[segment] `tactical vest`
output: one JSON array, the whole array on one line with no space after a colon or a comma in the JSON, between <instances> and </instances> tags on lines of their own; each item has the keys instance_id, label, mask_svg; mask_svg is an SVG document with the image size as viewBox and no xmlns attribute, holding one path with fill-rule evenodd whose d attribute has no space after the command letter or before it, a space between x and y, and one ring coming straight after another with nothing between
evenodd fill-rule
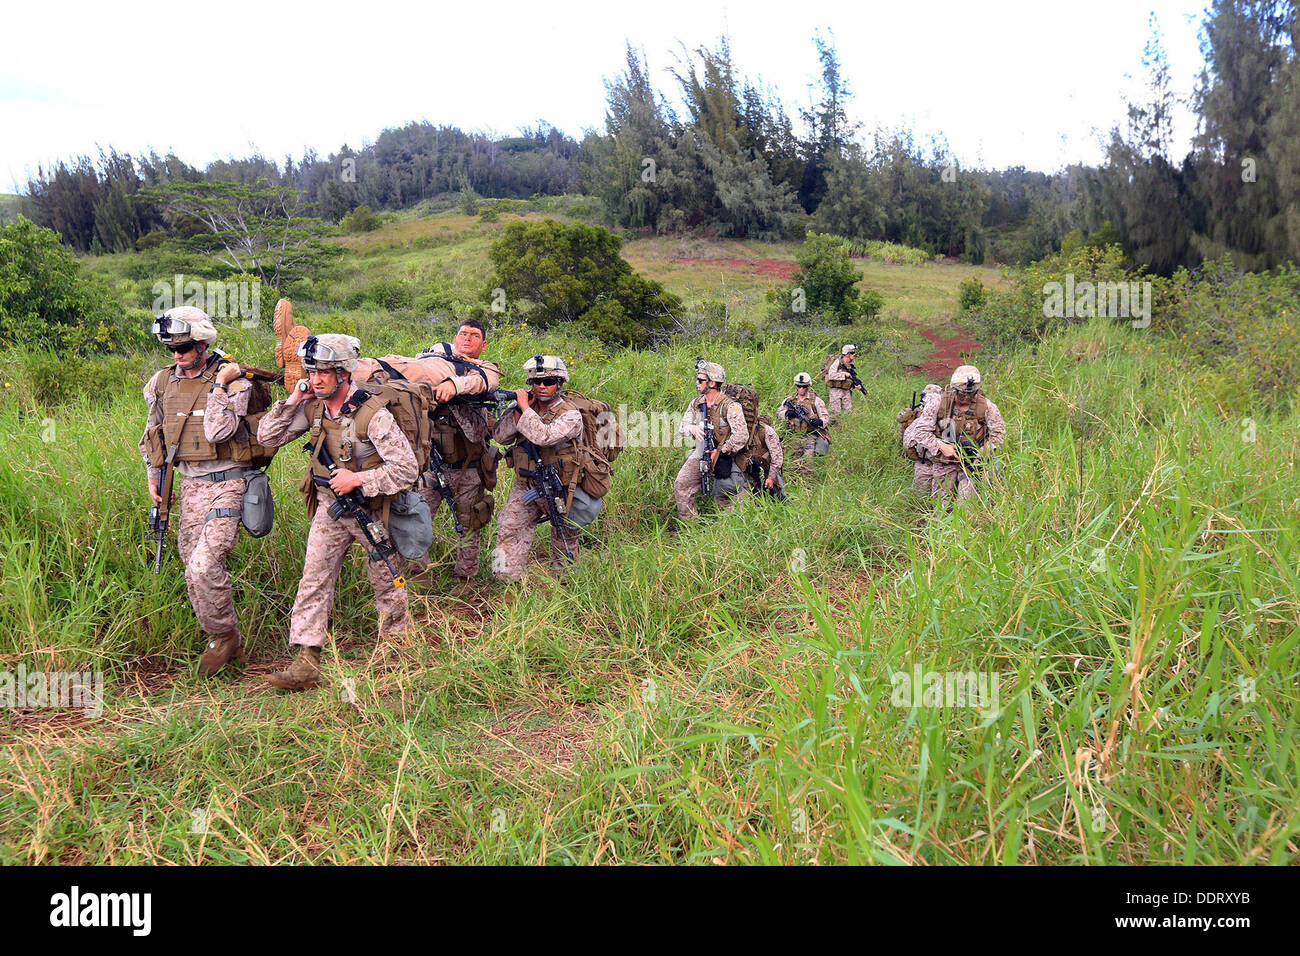
<instances>
[{"instance_id":1,"label":"tactical vest","mask_svg":"<svg viewBox=\"0 0 1300 956\"><path fill-rule=\"evenodd\" d=\"M153 467L163 466L167 448L177 445L175 461L192 462L227 460L238 462L269 459L273 453L258 444L250 431L247 418L240 421L233 436L217 444L207 441L204 430L206 406L217 372L224 363L218 356L211 356L202 374L194 378L179 377L176 365L164 370L166 378L161 396L162 422L158 432L151 435L149 443L150 463ZM259 411L250 406L249 412Z\"/></svg>"},{"instance_id":2,"label":"tactical vest","mask_svg":"<svg viewBox=\"0 0 1300 956\"><path fill-rule=\"evenodd\" d=\"M756 428L760 437L758 441L750 443L751 463L755 464L765 473L770 470L771 458L771 450L768 445L768 436L766 426L771 423L763 416L758 421Z\"/></svg>"},{"instance_id":3,"label":"tactical vest","mask_svg":"<svg viewBox=\"0 0 1300 956\"><path fill-rule=\"evenodd\" d=\"M581 432L577 439L567 439L554 446L537 446L542 465L554 465L562 483L567 487L577 482L586 459L580 444ZM549 425L563 413L576 407L566 401L565 393L560 391L544 412L539 413L543 423ZM522 447L522 435L511 448L510 464L517 474L521 470L532 470L533 462ZM532 405L533 410L537 411L538 406Z\"/></svg>"},{"instance_id":4,"label":"tactical vest","mask_svg":"<svg viewBox=\"0 0 1300 956\"><path fill-rule=\"evenodd\" d=\"M728 413L735 400L723 395L716 404L708 408L708 418L713 427L716 447L720 448L730 439L732 430L727 418ZM748 463L751 453L746 449L741 449L732 455L736 467L743 469Z\"/></svg>"},{"instance_id":5,"label":"tactical vest","mask_svg":"<svg viewBox=\"0 0 1300 956\"><path fill-rule=\"evenodd\" d=\"M947 388L940 397L936 417L935 436L946 442L954 443L963 435L982 447L988 437L989 432L986 421L989 403L983 394L978 394L972 402L963 407L955 402L955 398L952 388ZM948 426L951 418L951 430Z\"/></svg>"},{"instance_id":6,"label":"tactical vest","mask_svg":"<svg viewBox=\"0 0 1300 956\"><path fill-rule=\"evenodd\" d=\"M379 397L372 396L354 410L350 403L345 403L338 419L330 419L325 415L325 399L313 398L303 403L302 407L310 425L310 443L311 453L308 470L302 486L310 517L317 507L319 490L311 478L318 476L328 479L333 472L322 462L321 448L327 450L337 468L357 472L378 466L383 460L368 439L368 427L376 412L386 406ZM387 506L397 495L367 496L365 505L372 510L383 510L387 517Z\"/></svg>"},{"instance_id":7,"label":"tactical vest","mask_svg":"<svg viewBox=\"0 0 1300 956\"><path fill-rule=\"evenodd\" d=\"M454 416L452 409L446 405L441 405L431 420L433 438L447 467L456 468L465 468L474 465L481 457L486 448L484 443L474 443L470 442Z\"/></svg>"},{"instance_id":8,"label":"tactical vest","mask_svg":"<svg viewBox=\"0 0 1300 956\"><path fill-rule=\"evenodd\" d=\"M810 420L819 417L817 412L815 398L810 389L808 393L801 401L797 393L787 398L784 404L789 405L795 405L805 410ZM809 425L797 417L792 420L787 419L787 423L791 430L801 433L810 431Z\"/></svg>"},{"instance_id":9,"label":"tactical vest","mask_svg":"<svg viewBox=\"0 0 1300 956\"><path fill-rule=\"evenodd\" d=\"M844 365L842 360L834 360L828 363L823 375L823 379L829 388L841 390L850 390L854 387L851 379L847 380L832 380L827 376L843 371L847 371L847 366Z\"/></svg>"}]
</instances>

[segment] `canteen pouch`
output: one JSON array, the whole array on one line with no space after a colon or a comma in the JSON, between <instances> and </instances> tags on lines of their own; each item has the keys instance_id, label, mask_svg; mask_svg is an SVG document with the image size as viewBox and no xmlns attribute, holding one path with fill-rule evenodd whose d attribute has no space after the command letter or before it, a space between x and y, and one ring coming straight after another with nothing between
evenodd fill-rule
<instances>
[{"instance_id":1,"label":"canteen pouch","mask_svg":"<svg viewBox=\"0 0 1300 956\"><path fill-rule=\"evenodd\" d=\"M258 470L245 478L245 488L242 498L240 519L243 526L250 536L257 538L264 537L272 530L274 519L274 501L268 477L265 471Z\"/></svg>"},{"instance_id":2,"label":"canteen pouch","mask_svg":"<svg viewBox=\"0 0 1300 956\"><path fill-rule=\"evenodd\" d=\"M408 490L400 494L390 502L388 528L389 534L396 549L405 559L417 559L425 556L433 542L432 520L428 505L421 494Z\"/></svg>"}]
</instances>

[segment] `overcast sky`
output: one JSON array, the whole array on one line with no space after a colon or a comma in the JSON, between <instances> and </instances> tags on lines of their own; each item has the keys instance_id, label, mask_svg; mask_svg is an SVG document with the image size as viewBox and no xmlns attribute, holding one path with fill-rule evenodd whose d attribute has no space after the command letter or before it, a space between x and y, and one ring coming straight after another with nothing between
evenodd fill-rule
<instances>
[{"instance_id":1,"label":"overcast sky","mask_svg":"<svg viewBox=\"0 0 1300 956\"><path fill-rule=\"evenodd\" d=\"M503 0L437 7L373 0L303 5L236 0L187 8L122 0L112 3L10 6L0 17L4 38L0 71L0 191L17 191L37 165L110 146L132 153L172 150L194 166L256 150L278 160L313 146L323 157L344 143L359 148L385 128L421 119L507 135L542 118L573 135L604 123L603 79L623 70L625 39L645 50L658 88L674 93L669 67L680 41L693 50L728 32L739 71L776 88L795 119L819 73L812 32L831 30L853 93L849 115L871 127L906 125L922 140L942 132L959 162L1000 168L1015 165L1050 171L1070 162L1099 160L1098 136L1123 119L1124 96L1140 89L1149 12L1157 13L1177 92L1190 93L1201 63L1196 37L1206 0L1171 0L1156 3L1092 0L1088 4L915 2L643 0L568 3ZM1191 119L1185 115L1179 133L1191 136Z\"/></svg>"}]
</instances>

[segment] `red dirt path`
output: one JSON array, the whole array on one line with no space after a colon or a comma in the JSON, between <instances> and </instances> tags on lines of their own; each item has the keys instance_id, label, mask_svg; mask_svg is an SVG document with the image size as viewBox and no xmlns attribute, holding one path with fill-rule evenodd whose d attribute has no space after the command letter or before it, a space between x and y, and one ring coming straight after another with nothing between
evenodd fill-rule
<instances>
[{"instance_id":1,"label":"red dirt path","mask_svg":"<svg viewBox=\"0 0 1300 956\"><path fill-rule=\"evenodd\" d=\"M957 335L949 336L942 336L931 330L922 330L920 334L935 346L935 350L930 359L912 370L912 374L929 378L939 384L946 384L952 372L958 365L963 364L961 353L976 351L981 345L959 330Z\"/></svg>"},{"instance_id":2,"label":"red dirt path","mask_svg":"<svg viewBox=\"0 0 1300 956\"><path fill-rule=\"evenodd\" d=\"M750 260L730 258L673 257L672 262L693 262L748 270L757 275L774 277L786 280L791 279L798 268L798 263L788 260L760 259Z\"/></svg>"}]
</instances>

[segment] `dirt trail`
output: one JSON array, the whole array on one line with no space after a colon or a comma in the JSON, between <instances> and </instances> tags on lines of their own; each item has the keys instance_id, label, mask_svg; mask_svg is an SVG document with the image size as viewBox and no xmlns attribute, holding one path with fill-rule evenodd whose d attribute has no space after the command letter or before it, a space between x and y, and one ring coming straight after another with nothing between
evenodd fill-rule
<instances>
[{"instance_id":1,"label":"dirt trail","mask_svg":"<svg viewBox=\"0 0 1300 956\"><path fill-rule=\"evenodd\" d=\"M798 264L792 261L760 258L752 260L733 258L707 258L691 256L674 256L670 261L684 263L688 262L750 270L755 275L766 276L789 280L798 269Z\"/></svg>"},{"instance_id":2,"label":"dirt trail","mask_svg":"<svg viewBox=\"0 0 1300 956\"><path fill-rule=\"evenodd\" d=\"M912 374L925 377L939 384L946 384L953 370L958 366L965 363L961 354L972 352L980 348L980 343L969 337L969 333L959 329L952 330L957 333L950 336L941 335L933 330L927 329L919 332L936 347L929 360L912 369Z\"/></svg>"}]
</instances>

